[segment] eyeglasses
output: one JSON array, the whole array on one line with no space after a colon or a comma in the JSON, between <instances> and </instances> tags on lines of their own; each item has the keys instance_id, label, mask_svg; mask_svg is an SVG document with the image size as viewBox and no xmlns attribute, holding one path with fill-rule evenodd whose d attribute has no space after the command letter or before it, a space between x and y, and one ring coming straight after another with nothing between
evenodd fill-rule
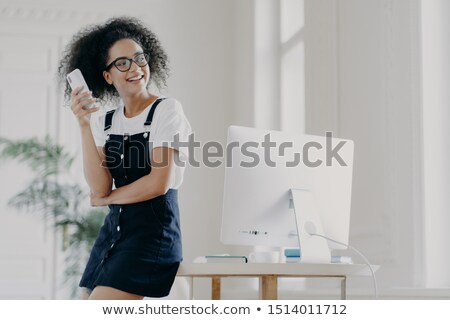
<instances>
[{"instance_id":1,"label":"eyeglasses","mask_svg":"<svg viewBox=\"0 0 450 320\"><path fill-rule=\"evenodd\" d=\"M104 70L106 71L110 69L113 65L120 71L122 72L126 72L130 70L133 60L139 67L143 67L147 65L149 60L149 55L145 53L141 53L132 58L126 58L122 57L118 58L109 64Z\"/></svg>"}]
</instances>

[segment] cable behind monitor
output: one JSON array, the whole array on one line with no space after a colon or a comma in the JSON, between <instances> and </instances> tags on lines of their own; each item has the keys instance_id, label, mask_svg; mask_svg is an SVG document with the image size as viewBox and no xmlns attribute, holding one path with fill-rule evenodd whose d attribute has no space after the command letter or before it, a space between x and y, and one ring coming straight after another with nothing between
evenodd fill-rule
<instances>
[{"instance_id":1,"label":"cable behind monitor","mask_svg":"<svg viewBox=\"0 0 450 320\"><path fill-rule=\"evenodd\" d=\"M378 300L378 291L376 278L375 273L369 261L368 260L360 251L353 247L349 245L332 239L323 235L315 233L311 233L307 232L312 236L316 236L321 237L327 240L341 245L352 250L357 253L360 257L362 257L365 262L365 263L369 268L371 272L373 281L375 299Z\"/></svg>"}]
</instances>

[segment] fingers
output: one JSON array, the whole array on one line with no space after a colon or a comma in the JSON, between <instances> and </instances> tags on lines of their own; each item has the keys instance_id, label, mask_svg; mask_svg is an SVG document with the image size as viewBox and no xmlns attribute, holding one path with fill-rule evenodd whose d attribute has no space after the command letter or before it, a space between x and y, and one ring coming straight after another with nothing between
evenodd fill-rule
<instances>
[{"instance_id":1,"label":"fingers","mask_svg":"<svg viewBox=\"0 0 450 320\"><path fill-rule=\"evenodd\" d=\"M72 101L71 102L71 108L73 113L76 117L81 125L88 125L90 120L90 114L95 112L101 109L96 104L97 99L92 96L92 91L82 92L83 87L77 87L72 91L71 96ZM93 105L88 108L85 107L89 105Z\"/></svg>"},{"instance_id":2,"label":"fingers","mask_svg":"<svg viewBox=\"0 0 450 320\"><path fill-rule=\"evenodd\" d=\"M73 98L82 90L83 86L82 86L75 88L73 91L72 89L71 96Z\"/></svg>"},{"instance_id":3,"label":"fingers","mask_svg":"<svg viewBox=\"0 0 450 320\"><path fill-rule=\"evenodd\" d=\"M81 91L83 88L83 86L79 86L81 87L78 87L73 90L72 90L71 94L72 108L74 105L74 103L72 103L78 99L79 99L87 94L88 95L92 93L93 92L89 92L81 93Z\"/></svg>"},{"instance_id":4,"label":"fingers","mask_svg":"<svg viewBox=\"0 0 450 320\"><path fill-rule=\"evenodd\" d=\"M92 92L90 91L82 93L72 93L71 98L72 99L71 108L74 109L81 103L88 101L86 98L91 97L91 99L89 101L96 98L94 98L91 96ZM82 104L81 107L85 106L87 104ZM86 103L88 104L92 102L93 101ZM75 90L73 91L75 92Z\"/></svg>"},{"instance_id":5,"label":"fingers","mask_svg":"<svg viewBox=\"0 0 450 320\"><path fill-rule=\"evenodd\" d=\"M80 105L82 109L87 110L91 109L89 108L84 108L87 106L91 104L94 104L97 100L98 99L94 98L87 99L82 97L79 102L78 105Z\"/></svg>"},{"instance_id":6,"label":"fingers","mask_svg":"<svg viewBox=\"0 0 450 320\"><path fill-rule=\"evenodd\" d=\"M78 98L78 100L84 97L88 96L92 94L92 91L89 91L81 93L83 86L82 86L75 88L71 93L71 98L72 102L76 101Z\"/></svg>"},{"instance_id":7,"label":"fingers","mask_svg":"<svg viewBox=\"0 0 450 320\"><path fill-rule=\"evenodd\" d=\"M94 112L99 110L99 106L95 106L96 99L94 98L92 99L88 99L81 102L77 104L73 110L73 113L78 117L82 117L86 115ZM90 104L94 104L94 105L94 106L90 108L86 108L84 107Z\"/></svg>"},{"instance_id":8,"label":"fingers","mask_svg":"<svg viewBox=\"0 0 450 320\"><path fill-rule=\"evenodd\" d=\"M86 109L86 114L94 113L95 112L99 110L99 107L92 107L88 109Z\"/></svg>"},{"instance_id":9,"label":"fingers","mask_svg":"<svg viewBox=\"0 0 450 320\"><path fill-rule=\"evenodd\" d=\"M96 99L94 98L90 98L92 99L87 99L77 103L72 109L73 114L80 120L85 119L86 119L86 116L99 110L99 107L95 105ZM89 108L85 108L85 107L90 104L94 104L93 106Z\"/></svg>"},{"instance_id":10,"label":"fingers","mask_svg":"<svg viewBox=\"0 0 450 320\"><path fill-rule=\"evenodd\" d=\"M91 96L92 92L87 92L76 95L72 100L71 108L74 114L76 114L81 110L88 110L92 109L92 107L88 108L85 107L92 104L96 104L97 99Z\"/></svg>"}]
</instances>

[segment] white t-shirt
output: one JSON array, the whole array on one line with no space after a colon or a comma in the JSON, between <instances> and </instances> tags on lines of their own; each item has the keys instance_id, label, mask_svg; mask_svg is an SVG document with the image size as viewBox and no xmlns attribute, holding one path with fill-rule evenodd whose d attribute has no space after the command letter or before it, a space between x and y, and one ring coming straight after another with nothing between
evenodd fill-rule
<instances>
[{"instance_id":1,"label":"white t-shirt","mask_svg":"<svg viewBox=\"0 0 450 320\"><path fill-rule=\"evenodd\" d=\"M152 122L150 126L143 126L153 103L145 108L140 114L134 117L130 118L125 117L123 106L118 107L114 113L111 128L104 132L104 126L106 113L101 113L100 115L91 117L91 128L96 146L103 147L106 141L106 134L115 134L122 135L126 133L130 135L148 131L150 131L149 141L149 145L153 148L164 146L173 148L179 151L179 157L180 161L184 162L184 166L174 164L174 173L169 187L173 189L178 189L182 184L185 166L188 164L188 148L173 146L171 143L175 141L175 137L178 133L178 142L189 142L189 136L192 132L191 127L183 111L181 103L173 98L166 98L159 103L154 113Z\"/></svg>"}]
</instances>

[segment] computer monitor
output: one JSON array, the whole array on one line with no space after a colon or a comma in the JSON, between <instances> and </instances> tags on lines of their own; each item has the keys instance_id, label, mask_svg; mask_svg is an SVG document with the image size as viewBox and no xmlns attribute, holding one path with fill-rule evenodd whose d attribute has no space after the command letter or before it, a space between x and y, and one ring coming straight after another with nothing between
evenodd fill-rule
<instances>
[{"instance_id":1,"label":"computer monitor","mask_svg":"<svg viewBox=\"0 0 450 320\"><path fill-rule=\"evenodd\" d=\"M236 126L230 126L228 130L221 232L221 240L224 244L253 246L257 245L287 247L299 247L299 236L304 236L308 229L343 243L348 243L350 218L353 159L353 141L334 137L329 133L324 136L317 136ZM345 249L345 247L329 242L329 249ZM295 211L292 200L296 193ZM308 239L304 237L304 246Z\"/></svg>"}]
</instances>

